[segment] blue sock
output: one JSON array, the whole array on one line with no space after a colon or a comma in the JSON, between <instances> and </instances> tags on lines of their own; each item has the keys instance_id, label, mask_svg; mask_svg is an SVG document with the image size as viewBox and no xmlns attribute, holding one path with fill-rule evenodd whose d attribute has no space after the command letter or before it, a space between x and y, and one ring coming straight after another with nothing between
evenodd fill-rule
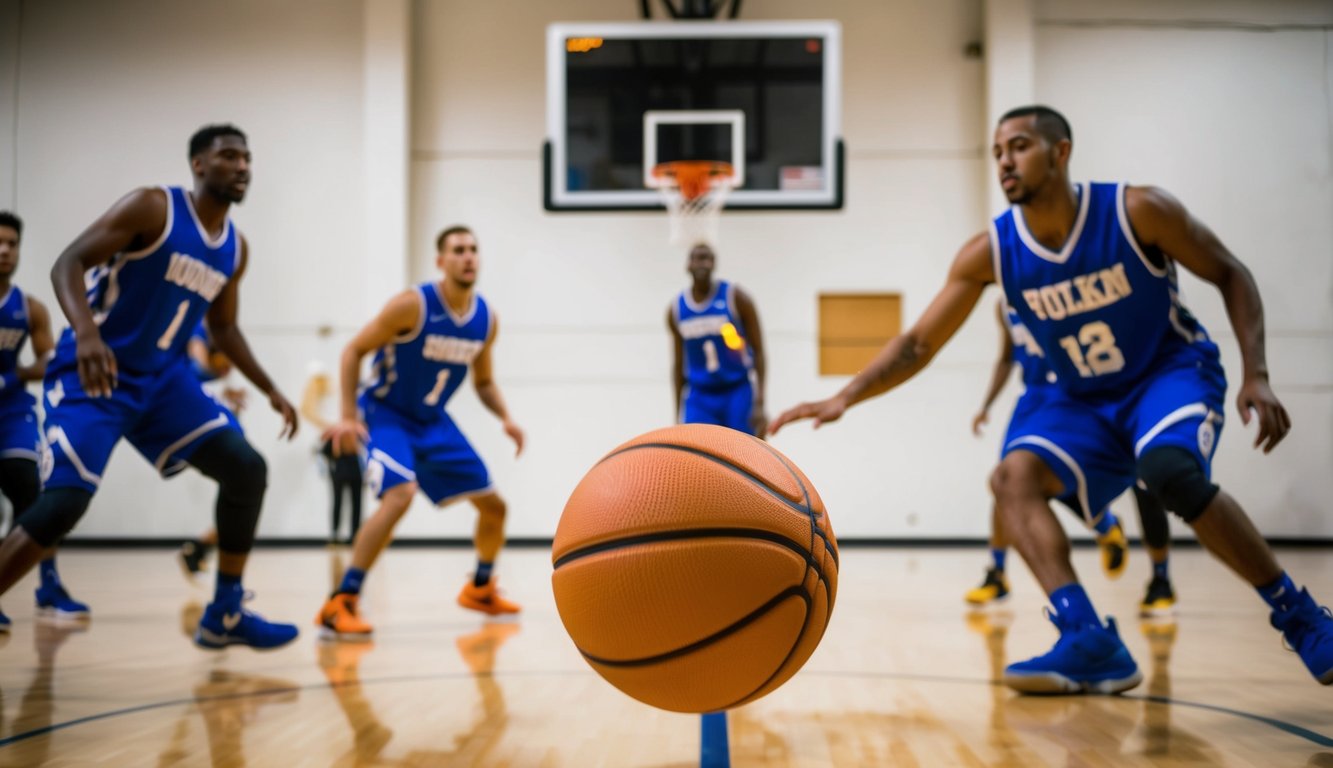
<instances>
[{"instance_id":1,"label":"blue sock","mask_svg":"<svg viewBox=\"0 0 1333 768\"><path fill-rule=\"evenodd\" d=\"M1088 625L1102 626L1096 611L1082 586L1076 582L1055 590L1050 596L1050 600L1058 615L1065 618L1067 622L1079 628Z\"/></svg>"},{"instance_id":2,"label":"blue sock","mask_svg":"<svg viewBox=\"0 0 1333 768\"><path fill-rule=\"evenodd\" d=\"M225 603L238 603L243 593L240 575L227 574L220 571L217 574L214 602Z\"/></svg>"},{"instance_id":3,"label":"blue sock","mask_svg":"<svg viewBox=\"0 0 1333 768\"><path fill-rule=\"evenodd\" d=\"M994 569L1000 572L1005 572L1005 562L1007 553L1007 549L1003 548L992 548L990 550L994 565Z\"/></svg>"},{"instance_id":4,"label":"blue sock","mask_svg":"<svg viewBox=\"0 0 1333 768\"><path fill-rule=\"evenodd\" d=\"M1283 611L1294 605L1298 598L1299 592L1287 573L1284 570L1277 580L1271 583L1257 588L1258 593L1271 608L1276 611Z\"/></svg>"},{"instance_id":5,"label":"blue sock","mask_svg":"<svg viewBox=\"0 0 1333 768\"><path fill-rule=\"evenodd\" d=\"M1110 509L1107 509L1095 525L1094 528L1099 536L1104 536L1118 523L1118 519Z\"/></svg>"},{"instance_id":6,"label":"blue sock","mask_svg":"<svg viewBox=\"0 0 1333 768\"><path fill-rule=\"evenodd\" d=\"M359 595L362 588L366 573L364 570L350 566L345 572L342 580L337 592L354 595Z\"/></svg>"},{"instance_id":7,"label":"blue sock","mask_svg":"<svg viewBox=\"0 0 1333 768\"><path fill-rule=\"evenodd\" d=\"M480 560L479 559L473 581L474 586L481 587L486 585L490 580L493 571L494 563Z\"/></svg>"},{"instance_id":8,"label":"blue sock","mask_svg":"<svg viewBox=\"0 0 1333 768\"><path fill-rule=\"evenodd\" d=\"M1169 558L1165 558L1160 562L1153 562L1153 577L1164 580L1169 580L1169 572L1168 570Z\"/></svg>"},{"instance_id":9,"label":"blue sock","mask_svg":"<svg viewBox=\"0 0 1333 768\"><path fill-rule=\"evenodd\" d=\"M58 587L60 584L60 579L56 567L56 563L54 555L42 561L39 568L40 587L44 589Z\"/></svg>"}]
</instances>

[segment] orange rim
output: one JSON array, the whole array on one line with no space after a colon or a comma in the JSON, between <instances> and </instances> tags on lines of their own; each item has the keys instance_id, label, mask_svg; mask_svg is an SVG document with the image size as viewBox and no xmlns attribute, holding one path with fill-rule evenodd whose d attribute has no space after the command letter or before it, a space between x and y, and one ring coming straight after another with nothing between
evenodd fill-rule
<instances>
[{"instance_id":1,"label":"orange rim","mask_svg":"<svg viewBox=\"0 0 1333 768\"><path fill-rule=\"evenodd\" d=\"M672 181L679 189L683 198L694 201L711 189L716 180L734 178L734 167L729 163L718 161L674 161L655 165L652 171L653 178L664 181Z\"/></svg>"}]
</instances>

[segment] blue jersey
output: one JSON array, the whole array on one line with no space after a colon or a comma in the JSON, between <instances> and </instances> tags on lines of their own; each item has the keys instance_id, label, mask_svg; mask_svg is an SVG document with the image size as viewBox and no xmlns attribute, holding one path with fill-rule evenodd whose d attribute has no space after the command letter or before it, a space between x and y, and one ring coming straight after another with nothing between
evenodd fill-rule
<instances>
[{"instance_id":1,"label":"blue jersey","mask_svg":"<svg viewBox=\"0 0 1333 768\"><path fill-rule=\"evenodd\" d=\"M373 359L372 378L363 389L362 397L373 399L418 422L427 423L442 419L445 405L464 380L471 364L484 347L492 329L492 315L481 295L474 294L472 306L461 316L455 314L447 307L435 283L425 283L416 288L421 305L417 329L378 350Z\"/></svg>"},{"instance_id":2,"label":"blue jersey","mask_svg":"<svg viewBox=\"0 0 1333 768\"><path fill-rule=\"evenodd\" d=\"M1055 375L1046 364L1044 353L1022 322L1015 310L1006 303L1003 303L1004 318L1012 346L1012 361L1020 366L1023 384L1029 389L1055 382Z\"/></svg>"},{"instance_id":3,"label":"blue jersey","mask_svg":"<svg viewBox=\"0 0 1333 768\"><path fill-rule=\"evenodd\" d=\"M747 379L752 366L747 340L743 337L734 299L735 286L720 280L711 296L701 303L694 303L689 288L679 295L673 307L675 325L683 341L685 379L692 387L711 388L729 387Z\"/></svg>"},{"instance_id":4,"label":"blue jersey","mask_svg":"<svg viewBox=\"0 0 1333 768\"><path fill-rule=\"evenodd\" d=\"M1179 302L1174 266L1163 253L1157 266L1135 239L1125 211L1125 184L1094 183L1079 186L1080 202L1074 226L1063 248L1057 253L1038 243L1028 230L1018 206L995 218L990 232L996 277L1003 287L1007 301L1042 351L1060 386L1074 395L1111 395L1128 390L1161 361L1191 343L1215 348L1202 327Z\"/></svg>"},{"instance_id":5,"label":"blue jersey","mask_svg":"<svg viewBox=\"0 0 1333 768\"><path fill-rule=\"evenodd\" d=\"M30 325L27 298L18 286L11 285L10 289L0 300L0 375L16 374L21 350L28 337ZM9 402L11 398L22 397L26 392L21 382L17 382L0 390L0 401Z\"/></svg>"},{"instance_id":6,"label":"blue jersey","mask_svg":"<svg viewBox=\"0 0 1333 768\"><path fill-rule=\"evenodd\" d=\"M103 340L115 355L118 367L144 373L161 371L184 356L189 337L239 265L241 239L228 217L219 238L211 240L200 222L187 192L180 187L164 188L168 198L167 219L159 240L141 251L117 253L108 263L89 270L86 276L89 302ZM75 360L75 340L71 329L65 329L57 346L56 361L61 365Z\"/></svg>"}]
</instances>

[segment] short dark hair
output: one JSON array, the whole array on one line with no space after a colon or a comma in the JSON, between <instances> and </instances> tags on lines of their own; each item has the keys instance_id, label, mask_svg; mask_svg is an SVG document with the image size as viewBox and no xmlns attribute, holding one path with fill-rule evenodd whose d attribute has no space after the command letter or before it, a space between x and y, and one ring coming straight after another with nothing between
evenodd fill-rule
<instances>
[{"instance_id":1,"label":"short dark hair","mask_svg":"<svg viewBox=\"0 0 1333 768\"><path fill-rule=\"evenodd\" d=\"M467 233L472 235L472 230L468 227L464 225L453 225L440 232L436 239L436 246L437 252L442 251L446 241L450 235Z\"/></svg>"},{"instance_id":2,"label":"short dark hair","mask_svg":"<svg viewBox=\"0 0 1333 768\"><path fill-rule=\"evenodd\" d=\"M192 158L209 149L217 138L228 136L235 136L248 143L245 133L233 124L211 124L203 127L194 133L189 142L189 157Z\"/></svg>"},{"instance_id":3,"label":"short dark hair","mask_svg":"<svg viewBox=\"0 0 1333 768\"><path fill-rule=\"evenodd\" d=\"M1012 109L1005 113L999 120L1000 124L1010 119L1031 116L1035 116L1035 128L1051 145L1063 140L1068 140L1072 143L1072 130L1068 121L1061 113L1045 105L1029 105Z\"/></svg>"},{"instance_id":4,"label":"short dark hair","mask_svg":"<svg viewBox=\"0 0 1333 768\"><path fill-rule=\"evenodd\" d=\"M23 224L19 216L9 211L0 211L0 226L6 226L15 230L17 235L21 238L22 234Z\"/></svg>"}]
</instances>

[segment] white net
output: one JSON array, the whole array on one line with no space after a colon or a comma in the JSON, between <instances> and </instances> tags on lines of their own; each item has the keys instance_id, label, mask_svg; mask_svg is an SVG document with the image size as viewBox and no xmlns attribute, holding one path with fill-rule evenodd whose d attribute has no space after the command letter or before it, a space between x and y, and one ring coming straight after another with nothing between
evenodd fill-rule
<instances>
[{"instance_id":1,"label":"white net","mask_svg":"<svg viewBox=\"0 0 1333 768\"><path fill-rule=\"evenodd\" d=\"M715 247L718 242L720 214L736 180L730 175L730 167L725 167L726 172L696 171L692 173L678 173L670 169L656 175L655 183L663 199L669 217L669 240L674 246L692 246L701 242Z\"/></svg>"}]
</instances>

